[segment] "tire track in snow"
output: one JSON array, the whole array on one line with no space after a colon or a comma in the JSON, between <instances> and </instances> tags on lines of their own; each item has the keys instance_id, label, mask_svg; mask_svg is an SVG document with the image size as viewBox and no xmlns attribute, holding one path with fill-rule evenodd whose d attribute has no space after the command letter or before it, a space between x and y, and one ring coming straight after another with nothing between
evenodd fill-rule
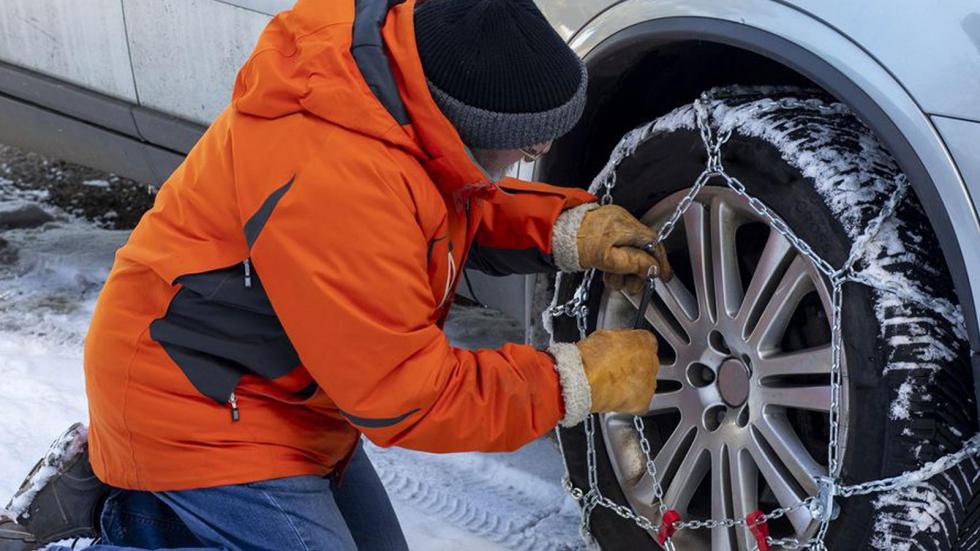
<instances>
[{"instance_id":1,"label":"tire track in snow","mask_svg":"<svg viewBox=\"0 0 980 551\"><path fill-rule=\"evenodd\" d=\"M365 446L380 477L393 500L402 502L429 516L437 517L461 529L513 550L562 551L585 549L578 532L579 513L574 503L567 499L559 483L561 468L557 451L550 442L539 440L512 454L430 454L398 449L383 449L369 444Z\"/></svg>"}]
</instances>

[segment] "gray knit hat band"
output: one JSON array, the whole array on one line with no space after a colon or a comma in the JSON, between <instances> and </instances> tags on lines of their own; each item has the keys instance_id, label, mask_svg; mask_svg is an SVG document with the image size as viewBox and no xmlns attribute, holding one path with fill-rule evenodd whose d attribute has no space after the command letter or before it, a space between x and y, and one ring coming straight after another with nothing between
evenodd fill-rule
<instances>
[{"instance_id":1,"label":"gray knit hat band","mask_svg":"<svg viewBox=\"0 0 980 551\"><path fill-rule=\"evenodd\" d=\"M550 141L563 135L573 128L583 113L586 102L587 74L584 64L581 65L581 82L571 99L564 104L546 111L530 113L505 113L486 110L478 107L467 105L443 91L431 81L427 81L431 93L438 107L454 126L464 143L470 148L485 149L519 149Z\"/></svg>"}]
</instances>

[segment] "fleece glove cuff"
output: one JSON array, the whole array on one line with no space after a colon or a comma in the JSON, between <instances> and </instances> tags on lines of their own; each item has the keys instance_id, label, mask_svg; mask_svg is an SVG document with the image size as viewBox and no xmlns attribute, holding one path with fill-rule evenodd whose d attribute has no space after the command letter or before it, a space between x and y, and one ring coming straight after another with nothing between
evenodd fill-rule
<instances>
[{"instance_id":1,"label":"fleece glove cuff","mask_svg":"<svg viewBox=\"0 0 980 551\"><path fill-rule=\"evenodd\" d=\"M577 346L572 343L553 343L548 350L555 360L555 368L559 376L565 410L565 415L560 421L561 425L567 428L574 426L585 420L591 411L591 388L585 372L581 354Z\"/></svg>"},{"instance_id":2,"label":"fleece glove cuff","mask_svg":"<svg viewBox=\"0 0 980 551\"><path fill-rule=\"evenodd\" d=\"M589 212L600 207L598 203L586 203L565 211L559 216L554 225L552 235L552 247L554 262L561 272L580 272L585 269L580 263L578 246L577 242L579 231L585 216Z\"/></svg>"},{"instance_id":3,"label":"fleece glove cuff","mask_svg":"<svg viewBox=\"0 0 980 551\"><path fill-rule=\"evenodd\" d=\"M583 421L590 413L617 412L641 414L648 410L655 391L660 364L657 354L658 344L653 334L644 330L623 329L619 330L599 330L575 344L563 343L552 344L549 351L555 360L555 368L559 376L565 408L565 414L560 423L567 428Z\"/></svg>"}]
</instances>

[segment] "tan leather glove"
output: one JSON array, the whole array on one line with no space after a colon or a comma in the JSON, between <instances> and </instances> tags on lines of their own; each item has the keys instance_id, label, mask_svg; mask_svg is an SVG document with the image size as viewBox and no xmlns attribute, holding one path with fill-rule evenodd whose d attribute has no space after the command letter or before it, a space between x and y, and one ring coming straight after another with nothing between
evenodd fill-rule
<instances>
[{"instance_id":1,"label":"tan leather glove","mask_svg":"<svg viewBox=\"0 0 980 551\"><path fill-rule=\"evenodd\" d=\"M635 218L625 209L617 205L600 206L589 204L574 208L562 214L555 226L554 247L556 262L562 271L577 271L593 268L603 272L606 285L618 290L625 288L634 293L642 289L646 277L652 266L655 274L666 282L673 276L663 245L658 245L650 252L643 249L656 239L656 232ZM574 244L570 238L574 234Z\"/></svg>"},{"instance_id":2,"label":"tan leather glove","mask_svg":"<svg viewBox=\"0 0 980 551\"><path fill-rule=\"evenodd\" d=\"M548 349L556 360L556 370L559 372L566 412L562 425L573 426L584 420L588 413L615 412L642 414L647 412L656 389L656 380L660 365L657 354L658 344L653 334L644 330L621 329L617 330L599 330L575 344L555 343Z\"/></svg>"},{"instance_id":3,"label":"tan leather glove","mask_svg":"<svg viewBox=\"0 0 980 551\"><path fill-rule=\"evenodd\" d=\"M604 282L615 289L627 288L630 292L639 292L649 271L653 267L656 275L666 281L673 277L663 246L658 244L650 253L642 248L656 240L656 232L635 218L625 209L617 205L604 205L585 214L576 239L581 265L585 268L596 268L604 273Z\"/></svg>"}]
</instances>

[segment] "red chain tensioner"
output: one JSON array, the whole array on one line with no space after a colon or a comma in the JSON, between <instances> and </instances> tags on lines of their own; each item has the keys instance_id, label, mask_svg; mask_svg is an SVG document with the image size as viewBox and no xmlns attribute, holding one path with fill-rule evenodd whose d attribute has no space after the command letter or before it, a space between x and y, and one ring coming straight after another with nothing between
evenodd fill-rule
<instances>
[{"instance_id":1,"label":"red chain tensioner","mask_svg":"<svg viewBox=\"0 0 980 551\"><path fill-rule=\"evenodd\" d=\"M667 540L673 537L677 529L673 524L680 522L681 518L679 514L676 510L671 509L665 512L663 516L661 525L657 535L657 542L662 546L664 546Z\"/></svg>"},{"instance_id":2,"label":"red chain tensioner","mask_svg":"<svg viewBox=\"0 0 980 551\"><path fill-rule=\"evenodd\" d=\"M746 515L746 523L757 542L759 551L769 551L770 549L768 542L769 532L766 516L760 510L756 510Z\"/></svg>"}]
</instances>

